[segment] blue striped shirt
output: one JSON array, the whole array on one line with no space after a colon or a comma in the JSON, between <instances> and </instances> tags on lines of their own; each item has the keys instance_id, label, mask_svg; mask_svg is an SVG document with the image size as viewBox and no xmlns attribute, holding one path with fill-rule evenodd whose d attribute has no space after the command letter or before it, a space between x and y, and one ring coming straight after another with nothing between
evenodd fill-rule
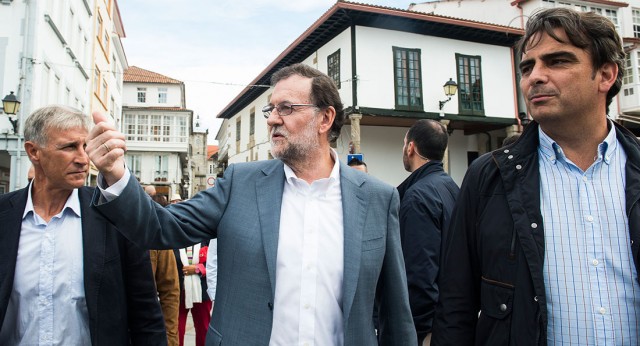
<instances>
[{"instance_id":1,"label":"blue striped shirt","mask_svg":"<svg viewBox=\"0 0 640 346\"><path fill-rule=\"evenodd\" d=\"M540 129L539 161L541 181L541 210L544 222L545 236L545 252L544 275L548 314L548 345L638 345L640 341L639 333L640 311L640 286L636 280L637 274L632 258L627 216L625 212L625 167L627 156L616 137L615 129L612 125L608 136L598 147L598 152L593 164L584 172L566 157L561 147Z\"/></svg>"}]
</instances>

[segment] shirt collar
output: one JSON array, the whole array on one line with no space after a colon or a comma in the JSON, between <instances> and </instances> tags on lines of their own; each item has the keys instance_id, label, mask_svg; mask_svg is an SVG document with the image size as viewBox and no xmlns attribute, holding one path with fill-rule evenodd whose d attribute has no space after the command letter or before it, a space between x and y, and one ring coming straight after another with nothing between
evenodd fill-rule
<instances>
[{"instance_id":1,"label":"shirt collar","mask_svg":"<svg viewBox=\"0 0 640 346\"><path fill-rule=\"evenodd\" d=\"M539 150L553 165L559 160L566 161L566 156L560 146L539 127L538 126L539 134ZM603 142L598 145L596 161L601 160L608 164L611 162L611 158L615 153L618 146L618 142L616 136L615 127L611 121L607 119L609 127L609 131Z\"/></svg>"},{"instance_id":2,"label":"shirt collar","mask_svg":"<svg viewBox=\"0 0 640 346\"><path fill-rule=\"evenodd\" d=\"M62 210L58 215L60 215L66 211L66 209L70 209L76 216L80 217L81 213L80 208L80 204L78 194L78 189L74 189L68 198ZM28 196L27 201L23 215L23 219L25 219L29 213L29 212L33 212L34 216L36 214L33 205L32 196L32 192L33 180L28 187Z\"/></svg>"},{"instance_id":3,"label":"shirt collar","mask_svg":"<svg viewBox=\"0 0 640 346\"><path fill-rule=\"evenodd\" d=\"M339 181L340 168L338 156L336 151L331 147L330 152L331 156L334 161L334 165L330 174L328 178L319 179L313 182L313 183L325 181L329 184L336 181ZM293 170L286 164L284 164L284 168L285 176L287 183L295 187L301 180L297 176Z\"/></svg>"}]
</instances>

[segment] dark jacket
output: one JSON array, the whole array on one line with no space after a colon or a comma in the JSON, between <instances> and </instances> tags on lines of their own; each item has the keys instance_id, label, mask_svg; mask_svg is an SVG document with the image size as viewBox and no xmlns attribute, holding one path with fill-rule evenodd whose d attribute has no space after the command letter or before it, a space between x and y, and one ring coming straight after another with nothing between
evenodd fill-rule
<instances>
[{"instance_id":1,"label":"dark jacket","mask_svg":"<svg viewBox=\"0 0 640 346\"><path fill-rule=\"evenodd\" d=\"M167 338L163 318L151 270L151 265L148 252L139 248L125 238L89 204L95 188L83 187L78 190L81 210L84 262L84 282L86 302L89 315L89 325L92 345L167 345ZM26 187L11 193L0 195L0 265L0 327L4 320L13 285L23 212L26 206L28 192Z\"/></svg>"},{"instance_id":2,"label":"dark jacket","mask_svg":"<svg viewBox=\"0 0 640 346\"><path fill-rule=\"evenodd\" d=\"M540 206L540 178L538 160L538 125L533 121L526 129L519 140L513 144L484 155L472 163L466 175L454 213L452 224L443 239L443 257L440 281L441 295L437 307L432 345L546 345L547 311L543 273L544 253L544 229ZM616 124L617 138L627 154L625 196L634 264L638 269L640 238L640 207L637 202L640 197L640 144L632 133Z\"/></svg>"},{"instance_id":3,"label":"dark jacket","mask_svg":"<svg viewBox=\"0 0 640 346\"><path fill-rule=\"evenodd\" d=\"M440 259L441 232L449 227L450 218L459 189L456 184L448 174L444 172L442 161L430 161L413 172L398 188L401 201L399 215L401 241L406 268L410 305L419 343L431 332L436 303L438 299L438 288L437 281Z\"/></svg>"}]
</instances>

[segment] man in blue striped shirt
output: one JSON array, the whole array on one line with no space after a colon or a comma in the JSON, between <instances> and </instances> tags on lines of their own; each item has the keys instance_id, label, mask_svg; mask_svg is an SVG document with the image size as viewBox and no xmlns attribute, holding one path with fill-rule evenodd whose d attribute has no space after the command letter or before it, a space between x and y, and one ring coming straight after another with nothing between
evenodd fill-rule
<instances>
[{"instance_id":1,"label":"man in blue striped shirt","mask_svg":"<svg viewBox=\"0 0 640 346\"><path fill-rule=\"evenodd\" d=\"M465 177L450 229L443 238L443 257L440 281L441 294L434 327L433 342L437 345L463 345L474 344L501 345L638 345L640 341L640 286L637 273L640 232L640 147L635 135L607 118L609 105L621 86L625 53L613 24L603 16L562 8L539 11L529 19L524 36L519 44L521 81L520 86L529 112L534 120L526 129L518 141L476 160Z\"/></svg>"}]
</instances>

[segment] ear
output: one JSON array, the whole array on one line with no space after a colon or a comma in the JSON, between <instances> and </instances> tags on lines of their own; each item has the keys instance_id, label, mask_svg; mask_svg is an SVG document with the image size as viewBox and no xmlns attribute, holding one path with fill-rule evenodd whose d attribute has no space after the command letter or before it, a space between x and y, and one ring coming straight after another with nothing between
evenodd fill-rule
<instances>
[{"instance_id":1,"label":"ear","mask_svg":"<svg viewBox=\"0 0 640 346\"><path fill-rule=\"evenodd\" d=\"M26 141L24 144L25 151L32 162L38 162L39 160L40 150L38 146L34 143L30 141Z\"/></svg>"},{"instance_id":2,"label":"ear","mask_svg":"<svg viewBox=\"0 0 640 346\"><path fill-rule=\"evenodd\" d=\"M328 106L322 113L322 117L320 121L320 124L319 133L328 133L330 130L332 126L336 116L336 111L334 107L332 106Z\"/></svg>"},{"instance_id":3,"label":"ear","mask_svg":"<svg viewBox=\"0 0 640 346\"><path fill-rule=\"evenodd\" d=\"M600 78L600 80L598 84L599 88L598 90L602 93L607 94L609 90L615 82L618 74L618 68L617 64L610 62L603 64L597 72Z\"/></svg>"}]
</instances>

